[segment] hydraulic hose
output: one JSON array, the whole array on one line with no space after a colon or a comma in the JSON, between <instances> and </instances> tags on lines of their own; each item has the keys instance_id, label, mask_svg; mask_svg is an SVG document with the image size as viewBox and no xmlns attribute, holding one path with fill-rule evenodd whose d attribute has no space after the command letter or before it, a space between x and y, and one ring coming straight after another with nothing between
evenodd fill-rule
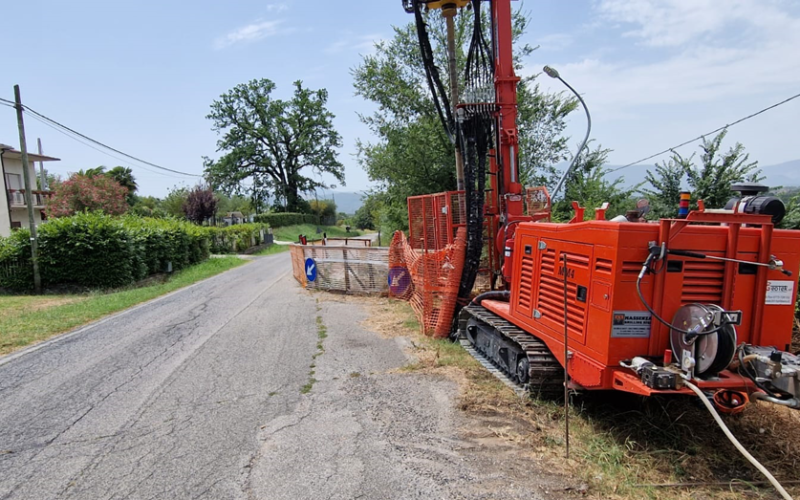
<instances>
[{"instance_id":1,"label":"hydraulic hose","mask_svg":"<svg viewBox=\"0 0 800 500\"><path fill-rule=\"evenodd\" d=\"M480 305L483 300L496 300L506 302L510 301L510 291L489 291L478 295L472 301L473 304Z\"/></svg>"},{"instance_id":2,"label":"hydraulic hose","mask_svg":"<svg viewBox=\"0 0 800 500\"><path fill-rule=\"evenodd\" d=\"M690 388L700 399L712 415L714 419L725 435L743 456L766 477L785 500L794 500L770 472L749 453L734 436L722 420L718 413L703 392L696 386L688 381L684 381L684 385Z\"/></svg>"}]
</instances>

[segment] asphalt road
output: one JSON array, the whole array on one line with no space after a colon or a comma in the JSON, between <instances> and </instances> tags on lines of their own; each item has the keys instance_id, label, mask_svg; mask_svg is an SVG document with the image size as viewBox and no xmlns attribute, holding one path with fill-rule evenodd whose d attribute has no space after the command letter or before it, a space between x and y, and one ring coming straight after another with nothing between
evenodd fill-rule
<instances>
[{"instance_id":1,"label":"asphalt road","mask_svg":"<svg viewBox=\"0 0 800 500\"><path fill-rule=\"evenodd\" d=\"M495 458L463 451L473 446L459 437L459 418L452 402L457 386L448 380L417 375L397 375L390 371L408 362L401 339L384 339L357 326L366 315L358 303L329 301L302 289L292 278L288 253L262 258L201 283L117 315L24 353L0 358L0 499L250 498L538 498L543 489L523 481L507 482ZM319 324L324 324L328 331L320 350ZM308 393L302 391L312 377L317 380Z\"/></svg>"}]
</instances>

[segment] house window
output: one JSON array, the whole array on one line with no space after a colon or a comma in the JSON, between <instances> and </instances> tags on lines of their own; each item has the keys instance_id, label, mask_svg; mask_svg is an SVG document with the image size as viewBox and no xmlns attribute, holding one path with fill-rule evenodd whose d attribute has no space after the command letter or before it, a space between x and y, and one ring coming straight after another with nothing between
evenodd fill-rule
<instances>
[{"instance_id":1,"label":"house window","mask_svg":"<svg viewBox=\"0 0 800 500\"><path fill-rule=\"evenodd\" d=\"M6 189L19 190L23 189L22 186L21 174L6 173L5 176Z\"/></svg>"},{"instance_id":2,"label":"house window","mask_svg":"<svg viewBox=\"0 0 800 500\"><path fill-rule=\"evenodd\" d=\"M21 222L16 221L12 221L11 224L11 228L14 229L19 229L22 227Z\"/></svg>"}]
</instances>

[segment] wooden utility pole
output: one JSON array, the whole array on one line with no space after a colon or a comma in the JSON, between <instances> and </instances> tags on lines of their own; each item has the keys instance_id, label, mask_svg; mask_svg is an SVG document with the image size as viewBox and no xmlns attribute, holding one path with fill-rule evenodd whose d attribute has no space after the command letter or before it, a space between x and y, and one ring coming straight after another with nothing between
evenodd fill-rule
<instances>
[{"instance_id":1,"label":"wooden utility pole","mask_svg":"<svg viewBox=\"0 0 800 500\"><path fill-rule=\"evenodd\" d=\"M34 279L34 288L36 293L41 293L41 279L38 264L38 254L37 231L34 214L33 197L31 186L31 178L29 168L29 164L23 117L23 109L21 101L19 84L14 86L15 104L20 140L20 148L22 160L25 192L24 194L28 213L30 233L32 262Z\"/></svg>"}]
</instances>

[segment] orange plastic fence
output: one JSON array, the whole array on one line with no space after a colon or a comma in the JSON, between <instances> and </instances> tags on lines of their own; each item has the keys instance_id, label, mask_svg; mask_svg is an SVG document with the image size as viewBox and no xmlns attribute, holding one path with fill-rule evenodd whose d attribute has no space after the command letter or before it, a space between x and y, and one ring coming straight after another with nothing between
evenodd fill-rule
<instances>
[{"instance_id":1,"label":"orange plastic fence","mask_svg":"<svg viewBox=\"0 0 800 500\"><path fill-rule=\"evenodd\" d=\"M414 249L400 230L394 234L389 251L389 295L409 301L417 316L424 334L438 338L447 337L450 331L455 310L459 284L463 268L466 242L466 231L464 227L458 227L454 242L440 249L427 251Z\"/></svg>"}]
</instances>

